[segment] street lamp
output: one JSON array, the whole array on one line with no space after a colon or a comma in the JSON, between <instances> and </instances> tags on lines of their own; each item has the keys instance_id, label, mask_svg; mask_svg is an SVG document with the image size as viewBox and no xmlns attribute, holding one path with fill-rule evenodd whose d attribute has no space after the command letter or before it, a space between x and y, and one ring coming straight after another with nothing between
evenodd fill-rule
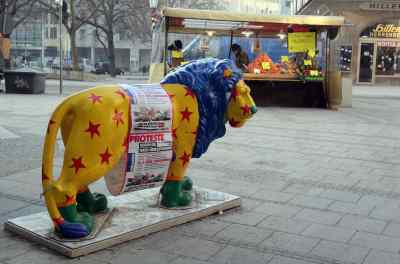
<instances>
[{"instance_id":1,"label":"street lamp","mask_svg":"<svg viewBox=\"0 0 400 264\"><path fill-rule=\"evenodd\" d=\"M62 88L63 82L62 72L63 70L63 59L62 40L62 19L63 15L62 10L63 4L63 0L55 0L55 2L59 7L59 42L60 58L59 63L60 61L59 82L59 92L61 96L63 88L63 86Z\"/></svg>"}]
</instances>

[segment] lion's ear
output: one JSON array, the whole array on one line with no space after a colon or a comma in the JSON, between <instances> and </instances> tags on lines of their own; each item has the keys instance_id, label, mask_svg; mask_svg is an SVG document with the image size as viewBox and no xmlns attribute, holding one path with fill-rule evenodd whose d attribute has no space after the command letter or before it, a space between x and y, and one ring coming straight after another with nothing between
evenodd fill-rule
<instances>
[{"instance_id":1,"label":"lion's ear","mask_svg":"<svg viewBox=\"0 0 400 264\"><path fill-rule=\"evenodd\" d=\"M233 76L233 73L231 69L225 69L224 72L224 78L229 78Z\"/></svg>"}]
</instances>

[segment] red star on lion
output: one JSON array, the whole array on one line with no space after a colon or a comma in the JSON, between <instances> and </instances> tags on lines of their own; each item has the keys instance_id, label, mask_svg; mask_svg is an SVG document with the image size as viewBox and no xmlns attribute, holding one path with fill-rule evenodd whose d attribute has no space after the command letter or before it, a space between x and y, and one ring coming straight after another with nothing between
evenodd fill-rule
<instances>
[{"instance_id":1,"label":"red star on lion","mask_svg":"<svg viewBox=\"0 0 400 264\"><path fill-rule=\"evenodd\" d=\"M119 90L115 92L115 93L119 95L120 95L124 100L126 96L125 92L121 91L123 90Z\"/></svg>"},{"instance_id":2,"label":"red star on lion","mask_svg":"<svg viewBox=\"0 0 400 264\"><path fill-rule=\"evenodd\" d=\"M91 139L93 139L94 135L96 135L100 137L100 135L99 128L100 124L95 124L90 121L89 122L89 127L84 131L90 133Z\"/></svg>"},{"instance_id":3,"label":"red star on lion","mask_svg":"<svg viewBox=\"0 0 400 264\"><path fill-rule=\"evenodd\" d=\"M249 115L250 113L251 108L247 105L244 105L246 106L241 107L242 112L243 110L243 115Z\"/></svg>"},{"instance_id":4,"label":"red star on lion","mask_svg":"<svg viewBox=\"0 0 400 264\"><path fill-rule=\"evenodd\" d=\"M188 121L190 121L190 115L194 113L192 111L191 113L188 109L188 107L186 107L185 110L180 112L182 116L181 122L182 121L186 119Z\"/></svg>"},{"instance_id":5,"label":"red star on lion","mask_svg":"<svg viewBox=\"0 0 400 264\"><path fill-rule=\"evenodd\" d=\"M185 97L187 96L191 96L194 100L195 99L195 95L193 91L189 89L186 89L186 92Z\"/></svg>"},{"instance_id":6,"label":"red star on lion","mask_svg":"<svg viewBox=\"0 0 400 264\"><path fill-rule=\"evenodd\" d=\"M109 164L110 160L110 159L112 156L112 154L108 152L108 147L107 147L104 153L101 153L99 154L101 158L101 164L105 163Z\"/></svg>"},{"instance_id":7,"label":"red star on lion","mask_svg":"<svg viewBox=\"0 0 400 264\"><path fill-rule=\"evenodd\" d=\"M182 159L182 166L185 166L190 160L191 155L189 154L187 154L184 150L184 154L180 157L179 158L181 161Z\"/></svg>"},{"instance_id":8,"label":"red star on lion","mask_svg":"<svg viewBox=\"0 0 400 264\"><path fill-rule=\"evenodd\" d=\"M177 128L173 129L172 130L172 135L174 139L177 139L177 133L176 135L177 129Z\"/></svg>"},{"instance_id":9,"label":"red star on lion","mask_svg":"<svg viewBox=\"0 0 400 264\"><path fill-rule=\"evenodd\" d=\"M82 160L82 156L78 158L77 159L73 158L72 159L73 164L68 167L70 168L74 168L75 170L75 174L77 174L80 169L86 168L87 167L83 164Z\"/></svg>"},{"instance_id":10,"label":"red star on lion","mask_svg":"<svg viewBox=\"0 0 400 264\"><path fill-rule=\"evenodd\" d=\"M96 94L92 93L91 94L88 98L88 99L92 100L92 103L95 104L96 102L101 103L101 100L102 96L97 96Z\"/></svg>"},{"instance_id":11,"label":"red star on lion","mask_svg":"<svg viewBox=\"0 0 400 264\"><path fill-rule=\"evenodd\" d=\"M116 121L117 128L120 123L123 124L124 124L123 116L123 112L118 112L117 108L116 110L115 108L113 118L111 118L115 121Z\"/></svg>"},{"instance_id":12,"label":"red star on lion","mask_svg":"<svg viewBox=\"0 0 400 264\"><path fill-rule=\"evenodd\" d=\"M236 88L235 87L232 91L231 97L235 102L236 100L236 99L239 95L239 94Z\"/></svg>"}]
</instances>

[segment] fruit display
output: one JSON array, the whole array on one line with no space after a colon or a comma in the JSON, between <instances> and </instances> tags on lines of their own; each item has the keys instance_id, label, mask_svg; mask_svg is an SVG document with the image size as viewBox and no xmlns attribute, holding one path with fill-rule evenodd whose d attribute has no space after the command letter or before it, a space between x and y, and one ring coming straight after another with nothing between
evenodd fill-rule
<instances>
[{"instance_id":1,"label":"fruit display","mask_svg":"<svg viewBox=\"0 0 400 264\"><path fill-rule=\"evenodd\" d=\"M248 65L248 69L250 73L268 73L279 74L280 70L279 66L275 64L272 60L266 53L262 53L251 63Z\"/></svg>"}]
</instances>

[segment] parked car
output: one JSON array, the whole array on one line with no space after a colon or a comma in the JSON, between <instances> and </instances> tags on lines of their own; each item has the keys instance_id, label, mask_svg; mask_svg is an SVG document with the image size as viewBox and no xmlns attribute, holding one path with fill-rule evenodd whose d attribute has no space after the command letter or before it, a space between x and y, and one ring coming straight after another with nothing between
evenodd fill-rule
<instances>
[{"instance_id":1,"label":"parked car","mask_svg":"<svg viewBox=\"0 0 400 264\"><path fill-rule=\"evenodd\" d=\"M109 74L111 72L110 69L110 64L106 62L99 62L95 63L95 70L91 72L93 73L98 74ZM115 74L118 75L123 75L124 73L125 72L121 69L117 67L115 69Z\"/></svg>"}]
</instances>

